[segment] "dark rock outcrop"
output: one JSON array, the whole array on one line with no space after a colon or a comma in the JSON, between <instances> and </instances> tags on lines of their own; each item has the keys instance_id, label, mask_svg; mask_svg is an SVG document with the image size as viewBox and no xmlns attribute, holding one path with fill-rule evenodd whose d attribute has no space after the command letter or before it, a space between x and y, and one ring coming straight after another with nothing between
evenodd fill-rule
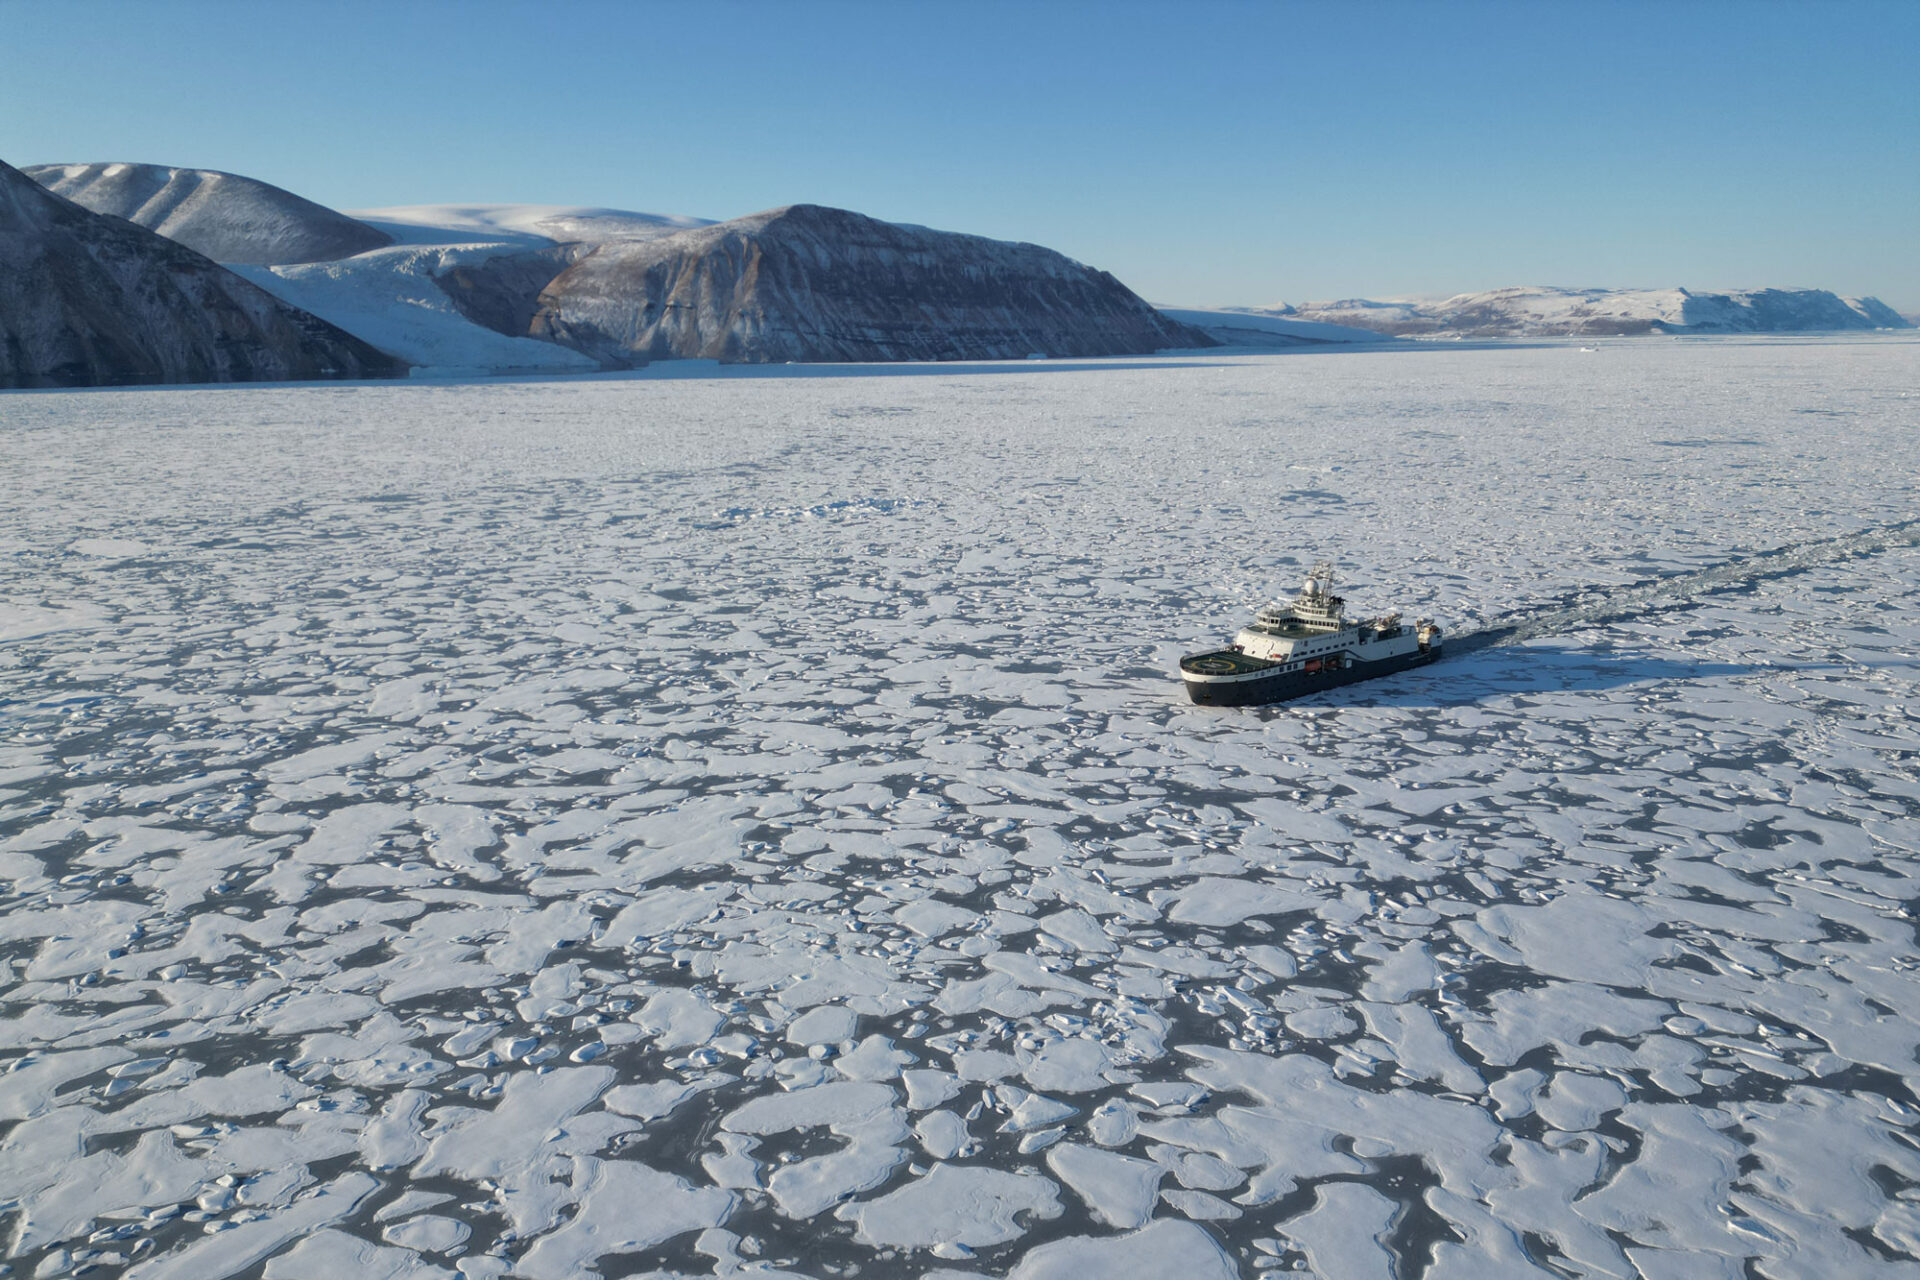
<instances>
[{"instance_id":1,"label":"dark rock outcrop","mask_svg":"<svg viewBox=\"0 0 1920 1280\"><path fill-rule=\"evenodd\" d=\"M729 362L866 362L1021 358L1035 353L1073 357L1140 354L1166 348L1215 346L1205 333L1162 316L1113 277L1043 247L888 223L843 210L797 205L646 241L616 241L595 246L541 288L526 334L563 343L612 365L673 358L711 358Z\"/></svg>"},{"instance_id":2,"label":"dark rock outcrop","mask_svg":"<svg viewBox=\"0 0 1920 1280\"><path fill-rule=\"evenodd\" d=\"M541 306L541 291L590 248L583 242L539 249L500 252L479 261L462 263L432 276L460 314L477 324L506 336L528 336Z\"/></svg>"},{"instance_id":3,"label":"dark rock outcrop","mask_svg":"<svg viewBox=\"0 0 1920 1280\"><path fill-rule=\"evenodd\" d=\"M0 162L0 387L21 387L379 377L401 375L407 366L317 317L281 302L198 253L127 221L91 212L46 190L19 171Z\"/></svg>"},{"instance_id":4,"label":"dark rock outcrop","mask_svg":"<svg viewBox=\"0 0 1920 1280\"><path fill-rule=\"evenodd\" d=\"M390 235L302 197L258 180L218 171L125 163L34 165L21 171L54 192L92 211L124 218L176 241L218 262L254 265L281 265L333 260L394 243Z\"/></svg>"}]
</instances>

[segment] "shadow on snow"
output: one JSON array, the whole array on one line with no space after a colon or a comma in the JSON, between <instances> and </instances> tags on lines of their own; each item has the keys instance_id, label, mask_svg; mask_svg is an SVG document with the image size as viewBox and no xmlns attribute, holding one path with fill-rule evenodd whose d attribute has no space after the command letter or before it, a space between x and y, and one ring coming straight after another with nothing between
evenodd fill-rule
<instances>
[{"instance_id":1,"label":"shadow on snow","mask_svg":"<svg viewBox=\"0 0 1920 1280\"><path fill-rule=\"evenodd\" d=\"M1449 652L1430 667L1338 689L1265 710L1283 712L1287 706L1458 707L1512 695L1604 691L1651 683L1708 680L1779 670L1767 665L1703 661L1693 662L1618 650L1596 650L1583 646L1530 645L1523 647L1496 647L1490 642L1462 653L1451 651L1455 642L1449 640Z\"/></svg>"}]
</instances>

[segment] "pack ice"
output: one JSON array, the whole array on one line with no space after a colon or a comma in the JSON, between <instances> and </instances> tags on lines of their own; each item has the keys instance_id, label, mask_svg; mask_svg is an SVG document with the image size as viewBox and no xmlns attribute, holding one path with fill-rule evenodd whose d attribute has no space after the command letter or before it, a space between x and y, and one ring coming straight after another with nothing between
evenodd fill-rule
<instances>
[{"instance_id":1,"label":"pack ice","mask_svg":"<svg viewBox=\"0 0 1920 1280\"><path fill-rule=\"evenodd\" d=\"M1920 1273L1915 825L1920 342L1894 335L1843 342L1737 340L875 369L750 369L586 380L6 394L0 526L0 1202L9 1275L156 1278L746 1276L1907 1277ZM1435 613L1463 643L1435 667L1275 709L1230 712L1187 705L1173 667L1323 557L1338 559L1355 604Z\"/></svg>"}]
</instances>

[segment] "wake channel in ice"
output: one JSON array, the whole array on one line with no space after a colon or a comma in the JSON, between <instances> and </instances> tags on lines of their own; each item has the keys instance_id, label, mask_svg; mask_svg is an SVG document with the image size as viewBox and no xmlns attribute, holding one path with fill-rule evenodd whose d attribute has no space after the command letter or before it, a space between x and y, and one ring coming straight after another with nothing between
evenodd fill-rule
<instances>
[{"instance_id":1,"label":"wake channel in ice","mask_svg":"<svg viewBox=\"0 0 1920 1280\"><path fill-rule=\"evenodd\" d=\"M1920 544L1920 518L1833 538L1797 543L1729 561L1701 570L1619 587L1594 588L1571 594L1572 602L1526 610L1502 617L1483 627L1448 639L1447 648L1456 654L1496 646L1521 644L1535 639L1598 628L1689 605L1708 596L1749 591L1759 583L1789 577L1853 559Z\"/></svg>"}]
</instances>

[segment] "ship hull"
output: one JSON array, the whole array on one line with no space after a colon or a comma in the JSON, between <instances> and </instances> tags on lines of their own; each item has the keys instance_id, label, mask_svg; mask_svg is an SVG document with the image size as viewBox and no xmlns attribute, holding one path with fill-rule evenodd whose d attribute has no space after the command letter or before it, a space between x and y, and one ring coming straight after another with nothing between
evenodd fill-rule
<instances>
[{"instance_id":1,"label":"ship hull","mask_svg":"<svg viewBox=\"0 0 1920 1280\"><path fill-rule=\"evenodd\" d=\"M1209 678L1182 672L1187 691L1193 703L1212 706L1245 706L1273 704L1430 664L1441 656L1441 646L1436 644L1426 649L1369 661L1357 660L1338 670L1330 666L1317 671L1296 670L1267 672L1259 671Z\"/></svg>"}]
</instances>

